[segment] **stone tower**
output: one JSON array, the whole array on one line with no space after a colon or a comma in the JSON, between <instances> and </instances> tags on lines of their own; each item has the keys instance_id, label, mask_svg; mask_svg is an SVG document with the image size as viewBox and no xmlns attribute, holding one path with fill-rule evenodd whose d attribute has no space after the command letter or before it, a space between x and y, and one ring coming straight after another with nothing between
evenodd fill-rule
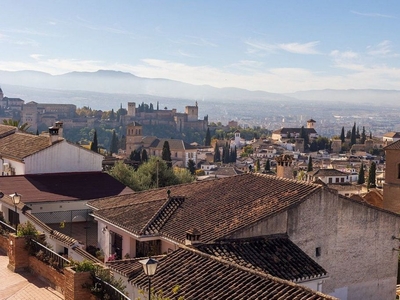
<instances>
[{"instance_id":1,"label":"stone tower","mask_svg":"<svg viewBox=\"0 0 400 300\"><path fill-rule=\"evenodd\" d=\"M186 106L185 109L185 113L187 116L187 120L190 122L197 121L198 119L198 105L196 100L196 105L194 106Z\"/></svg>"},{"instance_id":2,"label":"stone tower","mask_svg":"<svg viewBox=\"0 0 400 300\"><path fill-rule=\"evenodd\" d=\"M131 152L137 149L141 146L142 138L143 138L142 127L143 126L136 122L134 122L127 125L126 144L126 155L128 155L129 156Z\"/></svg>"},{"instance_id":3,"label":"stone tower","mask_svg":"<svg viewBox=\"0 0 400 300\"><path fill-rule=\"evenodd\" d=\"M396 213L400 213L400 140L389 145L384 148L386 156L385 182L383 186L383 208L392 211Z\"/></svg>"},{"instance_id":4,"label":"stone tower","mask_svg":"<svg viewBox=\"0 0 400 300\"><path fill-rule=\"evenodd\" d=\"M284 178L293 179L293 166L292 164L293 160L293 156L291 155L281 155L275 158L275 159L277 163L277 176L280 177Z\"/></svg>"},{"instance_id":5,"label":"stone tower","mask_svg":"<svg viewBox=\"0 0 400 300\"><path fill-rule=\"evenodd\" d=\"M2 90L0 86L0 102L4 97L4 95Z\"/></svg>"},{"instance_id":6,"label":"stone tower","mask_svg":"<svg viewBox=\"0 0 400 300\"><path fill-rule=\"evenodd\" d=\"M240 149L240 140L241 142L240 131L238 130L236 130L234 134L235 134L235 145L237 149Z\"/></svg>"},{"instance_id":7,"label":"stone tower","mask_svg":"<svg viewBox=\"0 0 400 300\"><path fill-rule=\"evenodd\" d=\"M312 119L309 119L307 122L307 128L311 128L310 129L315 127L315 125L316 121Z\"/></svg>"},{"instance_id":8,"label":"stone tower","mask_svg":"<svg viewBox=\"0 0 400 300\"><path fill-rule=\"evenodd\" d=\"M128 110L127 115L130 116L134 117L136 114L136 106L135 102L128 102Z\"/></svg>"}]
</instances>

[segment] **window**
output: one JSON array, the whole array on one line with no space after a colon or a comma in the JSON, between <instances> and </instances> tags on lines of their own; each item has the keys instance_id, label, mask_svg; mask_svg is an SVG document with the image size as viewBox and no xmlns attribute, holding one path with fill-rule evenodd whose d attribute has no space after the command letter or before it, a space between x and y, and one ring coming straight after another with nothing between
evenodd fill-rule
<instances>
[{"instance_id":1,"label":"window","mask_svg":"<svg viewBox=\"0 0 400 300\"><path fill-rule=\"evenodd\" d=\"M336 183L338 183L339 182L339 178L336 178Z\"/></svg>"},{"instance_id":2,"label":"window","mask_svg":"<svg viewBox=\"0 0 400 300\"><path fill-rule=\"evenodd\" d=\"M321 247L317 247L315 250L315 253L316 257L320 257L321 255Z\"/></svg>"},{"instance_id":3,"label":"window","mask_svg":"<svg viewBox=\"0 0 400 300\"><path fill-rule=\"evenodd\" d=\"M400 164L398 164L397 167L398 173L397 171L398 175L397 173L397 179L400 179Z\"/></svg>"},{"instance_id":4,"label":"window","mask_svg":"<svg viewBox=\"0 0 400 300\"><path fill-rule=\"evenodd\" d=\"M332 178L329 178L329 183L332 183Z\"/></svg>"}]
</instances>

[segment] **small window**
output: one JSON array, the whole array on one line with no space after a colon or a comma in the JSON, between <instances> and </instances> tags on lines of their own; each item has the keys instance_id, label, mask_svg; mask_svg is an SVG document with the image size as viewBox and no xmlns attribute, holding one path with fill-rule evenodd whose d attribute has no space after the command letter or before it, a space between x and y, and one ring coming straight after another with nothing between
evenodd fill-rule
<instances>
[{"instance_id":1,"label":"small window","mask_svg":"<svg viewBox=\"0 0 400 300\"><path fill-rule=\"evenodd\" d=\"M398 170L397 179L400 179L400 164L398 164L397 168Z\"/></svg>"},{"instance_id":2,"label":"small window","mask_svg":"<svg viewBox=\"0 0 400 300\"><path fill-rule=\"evenodd\" d=\"M320 257L321 255L321 247L317 247L315 250L315 253L316 257Z\"/></svg>"}]
</instances>

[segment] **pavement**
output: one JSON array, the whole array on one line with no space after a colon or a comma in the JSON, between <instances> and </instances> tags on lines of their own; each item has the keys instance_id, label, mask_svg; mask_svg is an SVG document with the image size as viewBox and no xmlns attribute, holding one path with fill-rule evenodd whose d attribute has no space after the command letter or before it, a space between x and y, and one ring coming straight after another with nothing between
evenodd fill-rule
<instances>
[{"instance_id":1,"label":"pavement","mask_svg":"<svg viewBox=\"0 0 400 300\"><path fill-rule=\"evenodd\" d=\"M0 251L0 300L57 300L64 299L63 295L52 288L36 276L28 272L20 273L14 273L7 268L8 262L8 258L6 254Z\"/></svg>"}]
</instances>

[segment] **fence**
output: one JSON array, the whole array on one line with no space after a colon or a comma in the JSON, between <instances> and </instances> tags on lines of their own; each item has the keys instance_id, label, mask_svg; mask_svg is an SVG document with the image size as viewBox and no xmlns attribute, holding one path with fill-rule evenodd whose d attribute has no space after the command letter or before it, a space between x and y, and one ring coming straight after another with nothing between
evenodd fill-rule
<instances>
[{"instance_id":1,"label":"fence","mask_svg":"<svg viewBox=\"0 0 400 300\"><path fill-rule=\"evenodd\" d=\"M100 278L95 276L95 280L93 292L97 295L101 297L101 299L120 300L130 300L130 298L110 284L104 281Z\"/></svg>"},{"instance_id":2,"label":"fence","mask_svg":"<svg viewBox=\"0 0 400 300\"><path fill-rule=\"evenodd\" d=\"M38 259L48 263L56 269L58 270L62 270L65 266L70 264L70 261L48 248L33 239L30 240L30 241L36 255ZM41 250L42 252L40 255L38 254Z\"/></svg>"},{"instance_id":3,"label":"fence","mask_svg":"<svg viewBox=\"0 0 400 300\"><path fill-rule=\"evenodd\" d=\"M16 233L16 229L13 227L2 221L0 221L0 226L4 232L9 233Z\"/></svg>"},{"instance_id":4,"label":"fence","mask_svg":"<svg viewBox=\"0 0 400 300\"><path fill-rule=\"evenodd\" d=\"M92 211L88 209L84 209L80 210L71 210L61 211L45 212L33 213L36 217L46 224L59 224L62 222L66 223L87 221L91 220L91 218L88 214Z\"/></svg>"}]
</instances>

